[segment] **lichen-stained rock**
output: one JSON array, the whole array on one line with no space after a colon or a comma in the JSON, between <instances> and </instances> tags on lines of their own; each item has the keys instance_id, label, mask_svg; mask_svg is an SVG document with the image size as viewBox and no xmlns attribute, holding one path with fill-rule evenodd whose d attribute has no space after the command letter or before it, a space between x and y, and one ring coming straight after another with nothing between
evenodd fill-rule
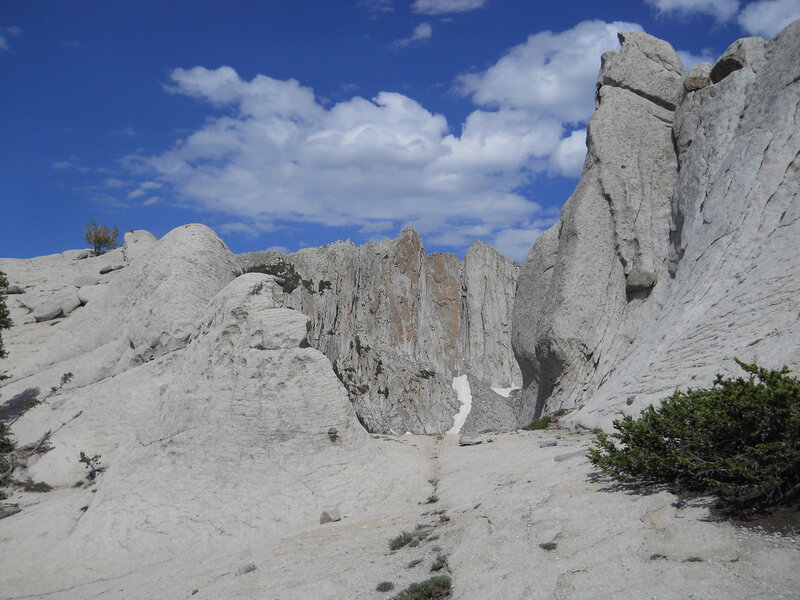
<instances>
[{"instance_id":1,"label":"lichen-stained rock","mask_svg":"<svg viewBox=\"0 0 800 600\"><path fill-rule=\"evenodd\" d=\"M451 385L454 376L470 373L498 387L508 387L520 381L510 344L511 315L518 265L479 241L469 248L463 261L451 254L438 253L426 255L419 234L407 227L398 238L356 247L350 242L340 242L287 255L271 252L243 254L237 257L243 268L264 264L289 263L297 276L280 267L284 276L300 282L295 288L287 286L286 305L311 316L310 344L327 355L346 388L362 422L372 431L403 433L443 432L449 430L460 407Z\"/></svg>"},{"instance_id":2,"label":"lichen-stained rock","mask_svg":"<svg viewBox=\"0 0 800 600\"><path fill-rule=\"evenodd\" d=\"M773 367L800 365L800 325L795 308L800 288L800 263L796 255L800 231L798 157L800 153L800 61L800 22L795 22L770 42L748 37L733 44L711 70L708 64L696 69L683 81L660 41L652 41L653 51L639 52L649 37L639 35L634 49L626 33L620 56L605 55L597 112L589 128L589 153L580 183L563 210L561 222L536 242L520 275L514 315L514 348L523 371L525 400L533 412L582 407L561 422L609 428L612 418L637 412L680 388L711 385L715 373L738 374L733 356ZM665 77L650 78L653 87L633 85L607 73L672 73L676 111L666 110ZM617 69L615 65L633 61L665 61L664 65Z\"/></svg>"}]
</instances>

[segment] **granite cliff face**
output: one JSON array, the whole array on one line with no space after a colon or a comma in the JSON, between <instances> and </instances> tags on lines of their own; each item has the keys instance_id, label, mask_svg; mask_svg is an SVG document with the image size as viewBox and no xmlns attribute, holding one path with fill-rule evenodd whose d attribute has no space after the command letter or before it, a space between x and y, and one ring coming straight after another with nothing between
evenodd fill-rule
<instances>
[{"instance_id":1,"label":"granite cliff face","mask_svg":"<svg viewBox=\"0 0 800 600\"><path fill-rule=\"evenodd\" d=\"M519 420L561 408L579 408L565 422L590 427L605 426L621 414L634 413L678 388L710 386L715 373L737 373L733 357L774 367L800 365L800 315L796 306L800 287L800 262L797 258L800 236L800 117L800 22L795 22L770 42L750 37L732 44L715 65L697 64L687 76L674 50L666 43L642 33L621 33L622 51L604 54L597 89L597 109L588 131L588 153L580 183L562 211L561 221L539 238L527 257L519 279L514 312L513 347L522 370L524 410Z\"/></svg>"},{"instance_id":2,"label":"granite cliff face","mask_svg":"<svg viewBox=\"0 0 800 600\"><path fill-rule=\"evenodd\" d=\"M286 305L311 317L310 343L330 358L362 421L369 430L420 433L448 431L460 406L452 386L453 377L468 373L498 388L519 385L520 375L510 347L511 318L518 265L479 241L469 248L463 261L451 254L425 254L420 235L408 227L398 238L356 247L350 242L338 242L323 247L305 249L287 256L274 252L243 254L236 258L244 269L260 264L275 265L290 264L302 282L284 296Z\"/></svg>"}]
</instances>

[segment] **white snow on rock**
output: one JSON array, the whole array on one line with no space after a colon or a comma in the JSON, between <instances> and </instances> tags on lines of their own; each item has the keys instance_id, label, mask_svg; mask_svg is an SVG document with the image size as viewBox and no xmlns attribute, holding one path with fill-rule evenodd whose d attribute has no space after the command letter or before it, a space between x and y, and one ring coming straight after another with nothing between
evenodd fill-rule
<instances>
[{"instance_id":1,"label":"white snow on rock","mask_svg":"<svg viewBox=\"0 0 800 600\"><path fill-rule=\"evenodd\" d=\"M460 405L460 411L455 415L453 427L445 433L455 435L459 434L470 412L472 403L472 397L467 375L462 375L453 378L452 387L456 391Z\"/></svg>"}]
</instances>

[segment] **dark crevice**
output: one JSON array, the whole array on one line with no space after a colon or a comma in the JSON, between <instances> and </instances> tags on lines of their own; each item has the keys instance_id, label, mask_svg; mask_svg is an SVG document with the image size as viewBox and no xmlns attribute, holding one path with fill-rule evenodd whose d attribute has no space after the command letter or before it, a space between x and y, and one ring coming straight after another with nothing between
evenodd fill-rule
<instances>
[{"instance_id":1,"label":"dark crevice","mask_svg":"<svg viewBox=\"0 0 800 600\"><path fill-rule=\"evenodd\" d=\"M675 104L653 95L648 94L645 92L625 85L619 82L613 81L607 81L602 84L628 91L653 103L667 110L674 112L676 108Z\"/></svg>"}]
</instances>

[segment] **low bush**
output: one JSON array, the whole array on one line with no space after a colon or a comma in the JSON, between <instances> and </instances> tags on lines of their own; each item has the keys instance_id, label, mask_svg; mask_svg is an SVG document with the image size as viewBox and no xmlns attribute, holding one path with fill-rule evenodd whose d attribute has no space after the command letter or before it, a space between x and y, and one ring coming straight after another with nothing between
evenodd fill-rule
<instances>
[{"instance_id":1,"label":"low bush","mask_svg":"<svg viewBox=\"0 0 800 600\"><path fill-rule=\"evenodd\" d=\"M677 391L657 408L649 407L637 418L627 416L613 423L618 432L610 435L598 432L589 459L605 473L618 480L669 483L680 488L714 493L732 502L758 503L767 505L795 501L800 494L800 382L787 374L789 369L770 370L735 360L750 377L725 379L719 374L710 389Z\"/></svg>"},{"instance_id":2,"label":"low bush","mask_svg":"<svg viewBox=\"0 0 800 600\"><path fill-rule=\"evenodd\" d=\"M552 421L552 417L548 416L543 417L534 419L522 429L526 430L534 430L547 429Z\"/></svg>"},{"instance_id":3,"label":"low bush","mask_svg":"<svg viewBox=\"0 0 800 600\"><path fill-rule=\"evenodd\" d=\"M386 592L390 591L394 589L394 583L386 581L379 583L376 588L376 591L381 592Z\"/></svg>"},{"instance_id":4,"label":"low bush","mask_svg":"<svg viewBox=\"0 0 800 600\"><path fill-rule=\"evenodd\" d=\"M397 550L409 544L416 539L413 533L406 532L402 532L401 534L394 538L389 541L389 546L391 551Z\"/></svg>"},{"instance_id":5,"label":"low bush","mask_svg":"<svg viewBox=\"0 0 800 600\"><path fill-rule=\"evenodd\" d=\"M411 584L392 599L395 600L439 600L449 598L451 594L452 585L452 581L450 577L446 575L438 575L424 581Z\"/></svg>"}]
</instances>

